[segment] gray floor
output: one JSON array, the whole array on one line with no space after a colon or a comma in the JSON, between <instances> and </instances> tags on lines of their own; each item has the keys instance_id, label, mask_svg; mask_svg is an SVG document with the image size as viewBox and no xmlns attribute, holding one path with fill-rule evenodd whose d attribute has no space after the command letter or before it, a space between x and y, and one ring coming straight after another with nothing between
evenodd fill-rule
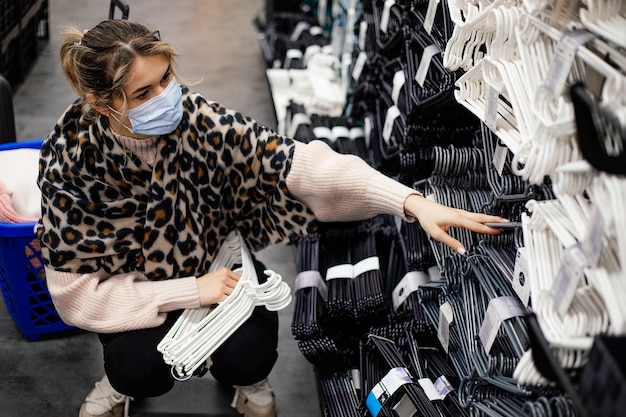
<instances>
[{"instance_id":1,"label":"gray floor","mask_svg":"<svg viewBox=\"0 0 626 417\"><path fill-rule=\"evenodd\" d=\"M193 88L208 98L251 115L259 121L275 127L276 122L252 19L256 13L262 12L264 2L260 0L176 0L128 0L131 18L160 30L162 37L170 41L180 52L178 70L185 78L199 81ZM34 342L27 342L13 323L4 305L0 304L0 417L42 416L53 417L75 416L85 395L103 374L100 345L94 334L84 333L48 336ZM88 29L108 16L108 0L95 1L50 0L49 15L51 39L24 82L14 92L14 101L18 141L44 137L75 96L62 75L57 56L60 27L69 24ZM279 415L286 417L314 417L321 416L313 368L300 353L290 331L292 305L280 312L281 328L278 362L270 376L277 398ZM230 406L232 390L219 386L210 376L177 384L173 391L162 397L132 403L131 412L132 416L236 416ZM293 247L277 246L262 251L258 257L292 284L296 269Z\"/></svg>"}]
</instances>

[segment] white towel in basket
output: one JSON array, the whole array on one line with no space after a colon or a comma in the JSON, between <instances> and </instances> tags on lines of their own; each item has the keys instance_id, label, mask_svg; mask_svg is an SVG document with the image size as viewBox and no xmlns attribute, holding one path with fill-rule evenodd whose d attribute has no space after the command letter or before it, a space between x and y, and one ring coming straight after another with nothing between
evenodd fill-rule
<instances>
[{"instance_id":1,"label":"white towel in basket","mask_svg":"<svg viewBox=\"0 0 626 417\"><path fill-rule=\"evenodd\" d=\"M4 150L0 152L0 217L1 221L19 222L35 221L41 217L41 193L37 185L39 149L23 148Z\"/></svg>"}]
</instances>

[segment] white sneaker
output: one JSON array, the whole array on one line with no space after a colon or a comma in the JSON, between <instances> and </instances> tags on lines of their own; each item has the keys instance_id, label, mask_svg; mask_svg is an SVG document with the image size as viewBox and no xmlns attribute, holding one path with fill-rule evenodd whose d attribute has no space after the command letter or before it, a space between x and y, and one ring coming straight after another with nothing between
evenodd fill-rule
<instances>
[{"instance_id":1,"label":"white sneaker","mask_svg":"<svg viewBox=\"0 0 626 417\"><path fill-rule=\"evenodd\" d=\"M275 397L274 392L266 379L258 383L248 386L234 386L235 392L231 406L246 417L276 417Z\"/></svg>"},{"instance_id":2,"label":"white sneaker","mask_svg":"<svg viewBox=\"0 0 626 417\"><path fill-rule=\"evenodd\" d=\"M95 383L94 387L87 396L80 407L79 417L123 417L128 417L129 408L129 404L132 397L124 395L116 391L111 385L106 374L101 381Z\"/></svg>"}]
</instances>

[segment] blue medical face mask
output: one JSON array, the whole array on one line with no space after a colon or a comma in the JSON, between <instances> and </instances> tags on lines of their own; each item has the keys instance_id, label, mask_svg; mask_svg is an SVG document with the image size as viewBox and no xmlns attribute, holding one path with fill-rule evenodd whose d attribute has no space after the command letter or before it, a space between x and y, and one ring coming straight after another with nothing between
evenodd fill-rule
<instances>
[{"instance_id":1,"label":"blue medical face mask","mask_svg":"<svg viewBox=\"0 0 626 417\"><path fill-rule=\"evenodd\" d=\"M176 79L173 79L161 94L148 100L139 106L129 110L128 117L132 125L132 129L128 129L133 133L150 136L168 134L174 131L182 120L183 110L181 99L182 93L180 86Z\"/></svg>"}]
</instances>

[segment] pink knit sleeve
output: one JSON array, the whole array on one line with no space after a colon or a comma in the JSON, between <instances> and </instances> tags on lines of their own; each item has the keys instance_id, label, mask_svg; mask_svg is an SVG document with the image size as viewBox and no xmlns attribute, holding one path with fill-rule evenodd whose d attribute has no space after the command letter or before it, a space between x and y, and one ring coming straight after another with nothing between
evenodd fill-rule
<instances>
[{"instance_id":1,"label":"pink knit sleeve","mask_svg":"<svg viewBox=\"0 0 626 417\"><path fill-rule=\"evenodd\" d=\"M161 281L149 281L143 274L135 272L108 276L101 271L84 275L57 271L46 267L46 281L52 300L59 315L67 324L93 332L108 333L155 327L163 323L167 312L179 309L199 307L199 297L195 277L191 277Z\"/></svg>"},{"instance_id":2,"label":"pink knit sleeve","mask_svg":"<svg viewBox=\"0 0 626 417\"><path fill-rule=\"evenodd\" d=\"M296 142L291 169L286 179L288 188L293 195L308 206L320 221L329 222L362 220L380 214L391 214L409 221L415 220L405 216L404 203L408 195L420 193L384 175L370 166L358 156L338 154L322 141L313 141L307 144Z\"/></svg>"}]
</instances>

